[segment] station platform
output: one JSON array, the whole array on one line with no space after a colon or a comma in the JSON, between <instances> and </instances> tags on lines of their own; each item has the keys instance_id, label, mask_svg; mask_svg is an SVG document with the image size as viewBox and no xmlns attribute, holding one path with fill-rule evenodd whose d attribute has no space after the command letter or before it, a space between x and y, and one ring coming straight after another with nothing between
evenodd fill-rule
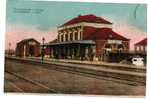
<instances>
[{"instance_id":1,"label":"station platform","mask_svg":"<svg viewBox=\"0 0 148 99\"><path fill-rule=\"evenodd\" d=\"M99 65L114 67L127 67L141 69L146 69L146 66L137 66L132 64L128 64L116 63L110 63L112 62L108 63L110 62L98 61L92 61L82 60L84 61L80 60L68 59L58 59L48 58L44 58L44 61L61 62L68 63L79 64L88 65L101 66ZM27 57L33 59L37 59L41 60L41 57Z\"/></svg>"}]
</instances>

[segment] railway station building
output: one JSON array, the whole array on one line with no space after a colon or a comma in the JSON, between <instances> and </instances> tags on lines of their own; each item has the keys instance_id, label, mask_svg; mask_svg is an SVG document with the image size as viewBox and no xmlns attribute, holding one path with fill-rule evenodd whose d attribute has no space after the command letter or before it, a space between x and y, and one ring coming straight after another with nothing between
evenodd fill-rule
<instances>
[{"instance_id":1,"label":"railway station building","mask_svg":"<svg viewBox=\"0 0 148 99\"><path fill-rule=\"evenodd\" d=\"M30 39L25 39L17 43L16 50L15 49L16 53L15 51L16 55L17 56L23 57L30 56L35 56L35 57L40 55L40 43L36 40L32 38L28 38Z\"/></svg>"},{"instance_id":2,"label":"railway station building","mask_svg":"<svg viewBox=\"0 0 148 99\"><path fill-rule=\"evenodd\" d=\"M134 45L135 49L135 52L138 53L145 53L146 55L147 49L147 38L144 38L144 39L138 42Z\"/></svg>"},{"instance_id":3,"label":"railway station building","mask_svg":"<svg viewBox=\"0 0 148 99\"><path fill-rule=\"evenodd\" d=\"M87 14L89 15L80 15L74 18L59 26L58 27L58 34L57 38L53 41L49 43L47 43L43 46L46 46L46 50L49 50L49 56L52 58L71 59L98 60L106 60L107 58L107 54L112 52L115 53L128 52L129 50L129 41L131 40L120 35L112 30L112 23L106 20L101 17L98 17L92 14Z\"/></svg>"}]
</instances>

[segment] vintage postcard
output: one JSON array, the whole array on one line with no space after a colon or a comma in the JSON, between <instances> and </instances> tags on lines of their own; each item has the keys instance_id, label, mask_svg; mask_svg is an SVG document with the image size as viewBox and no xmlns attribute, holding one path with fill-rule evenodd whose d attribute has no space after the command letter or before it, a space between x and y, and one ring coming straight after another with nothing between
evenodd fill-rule
<instances>
[{"instance_id":1,"label":"vintage postcard","mask_svg":"<svg viewBox=\"0 0 148 99\"><path fill-rule=\"evenodd\" d=\"M4 93L32 93L61 94L92 95L135 96L145 96L146 86L146 72L147 40L147 5L145 4L112 3L100 3L82 2L42 1L20 0L7 0L6 11L6 19L5 64L4 87Z\"/></svg>"}]
</instances>

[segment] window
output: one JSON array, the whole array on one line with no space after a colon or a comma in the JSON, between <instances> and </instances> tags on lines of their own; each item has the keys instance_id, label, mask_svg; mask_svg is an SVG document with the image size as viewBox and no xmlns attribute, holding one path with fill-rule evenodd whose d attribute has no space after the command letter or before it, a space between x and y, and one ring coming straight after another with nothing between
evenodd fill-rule
<instances>
[{"instance_id":1,"label":"window","mask_svg":"<svg viewBox=\"0 0 148 99\"><path fill-rule=\"evenodd\" d=\"M147 47L145 45L145 51L147 51Z\"/></svg>"},{"instance_id":2,"label":"window","mask_svg":"<svg viewBox=\"0 0 148 99\"><path fill-rule=\"evenodd\" d=\"M73 36L72 37L72 33L70 33L70 40L72 40Z\"/></svg>"},{"instance_id":3,"label":"window","mask_svg":"<svg viewBox=\"0 0 148 99\"><path fill-rule=\"evenodd\" d=\"M61 41L61 38L60 37L62 36L58 35L58 41Z\"/></svg>"},{"instance_id":4,"label":"window","mask_svg":"<svg viewBox=\"0 0 148 99\"><path fill-rule=\"evenodd\" d=\"M78 32L75 32L75 40L78 40Z\"/></svg>"},{"instance_id":5,"label":"window","mask_svg":"<svg viewBox=\"0 0 148 99\"><path fill-rule=\"evenodd\" d=\"M111 48L111 45L110 44L106 44L105 47L106 48Z\"/></svg>"},{"instance_id":6,"label":"window","mask_svg":"<svg viewBox=\"0 0 148 99\"><path fill-rule=\"evenodd\" d=\"M142 45L141 47L141 51L144 51L144 49Z\"/></svg>"},{"instance_id":7,"label":"window","mask_svg":"<svg viewBox=\"0 0 148 99\"><path fill-rule=\"evenodd\" d=\"M139 46L136 46L136 51L139 51Z\"/></svg>"},{"instance_id":8,"label":"window","mask_svg":"<svg viewBox=\"0 0 148 99\"><path fill-rule=\"evenodd\" d=\"M65 41L68 41L68 34L65 34Z\"/></svg>"},{"instance_id":9,"label":"window","mask_svg":"<svg viewBox=\"0 0 148 99\"><path fill-rule=\"evenodd\" d=\"M124 48L122 44L121 44L117 46L119 47L117 48Z\"/></svg>"},{"instance_id":10,"label":"window","mask_svg":"<svg viewBox=\"0 0 148 99\"><path fill-rule=\"evenodd\" d=\"M123 49L124 51L124 48L122 44L118 45L118 50L120 53Z\"/></svg>"},{"instance_id":11,"label":"window","mask_svg":"<svg viewBox=\"0 0 148 99\"><path fill-rule=\"evenodd\" d=\"M61 35L61 42L63 42L63 35Z\"/></svg>"},{"instance_id":12,"label":"window","mask_svg":"<svg viewBox=\"0 0 148 99\"><path fill-rule=\"evenodd\" d=\"M105 52L106 54L112 51L112 46L110 44L106 44L105 47Z\"/></svg>"}]
</instances>

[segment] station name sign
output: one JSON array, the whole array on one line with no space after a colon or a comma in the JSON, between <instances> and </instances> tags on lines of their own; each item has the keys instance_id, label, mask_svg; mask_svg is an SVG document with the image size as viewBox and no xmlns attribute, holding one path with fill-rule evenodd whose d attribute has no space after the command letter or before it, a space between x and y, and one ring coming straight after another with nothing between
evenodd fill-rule
<instances>
[{"instance_id":1,"label":"station name sign","mask_svg":"<svg viewBox=\"0 0 148 99\"><path fill-rule=\"evenodd\" d=\"M108 44L122 44L122 41L120 40L108 40L108 42L107 40Z\"/></svg>"}]
</instances>

